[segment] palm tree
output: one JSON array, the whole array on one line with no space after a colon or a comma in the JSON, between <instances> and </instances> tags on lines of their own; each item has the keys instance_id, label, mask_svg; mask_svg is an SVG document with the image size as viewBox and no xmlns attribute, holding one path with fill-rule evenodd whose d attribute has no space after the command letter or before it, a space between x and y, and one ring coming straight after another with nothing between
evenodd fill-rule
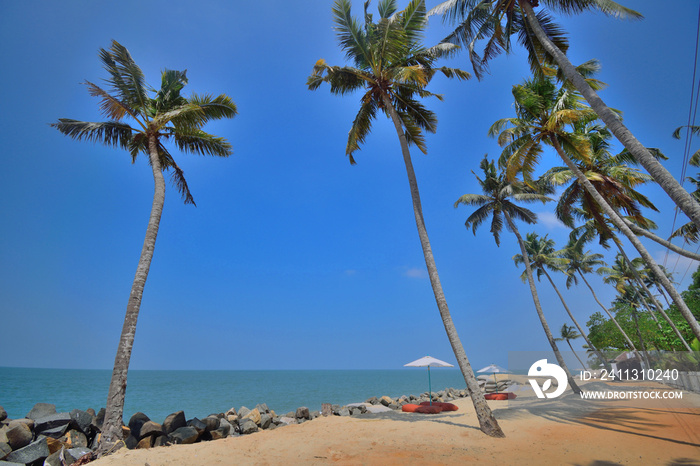
<instances>
[{"instance_id":1,"label":"palm tree","mask_svg":"<svg viewBox=\"0 0 700 466\"><path fill-rule=\"evenodd\" d=\"M161 88L157 92L145 83L144 76L127 49L116 41L112 41L110 50L100 49L100 58L109 76L106 81L111 89L105 90L93 83L86 81L89 93L100 99L100 111L110 120L103 122L87 122L61 118L52 125L62 133L75 139L102 143L106 145L128 150L133 162L139 153L146 155L153 172L155 189L151 212L143 247L129 298L123 327L117 351L110 385L99 452L106 453L122 438L123 409L127 375L141 301L153 254L165 197L164 171L172 170L172 181L181 193L185 203L195 204L183 174L164 144L164 140L172 140L177 148L185 152L226 157L232 153L231 145L223 138L214 136L200 129L207 121L234 117L237 112L235 103L225 94L214 97L208 95L184 97L179 93L187 83L186 71L163 70ZM125 118L131 118L135 124L124 123Z\"/></svg>"},{"instance_id":2,"label":"palm tree","mask_svg":"<svg viewBox=\"0 0 700 466\"><path fill-rule=\"evenodd\" d=\"M563 324L560 333L561 337L554 340L557 341L566 341L570 348L572 352L577 359L581 365L582 369L586 369L586 366L576 353L571 345L570 341L580 338L583 334L579 334L573 326L568 326L567 324ZM602 357L600 351L592 347L588 346L598 357ZM603 362L606 363L606 359L603 359Z\"/></svg>"},{"instance_id":3,"label":"palm tree","mask_svg":"<svg viewBox=\"0 0 700 466\"><path fill-rule=\"evenodd\" d=\"M483 180L475 174L484 194L466 194L460 197L455 203L455 208L462 204L479 207L466 220L465 225L475 233L478 227L491 216L491 231L498 246L500 246L500 236L503 226L504 217L508 227L515 235L519 244L526 270L526 274L537 313L548 341L560 366L565 370L570 386L575 393L581 392L570 373L558 348L542 310L533 276L531 265L524 241L513 220L515 218L530 224L536 223L537 217L535 213L512 202L512 200L522 202L545 202L553 200L541 193L552 193L551 187L543 184L537 188L517 180L509 181L504 173L497 174L494 162L484 158L479 165L485 175Z\"/></svg>"},{"instance_id":4,"label":"palm tree","mask_svg":"<svg viewBox=\"0 0 700 466\"><path fill-rule=\"evenodd\" d=\"M536 14L532 8L539 6L539 0L448 0L432 10L431 14L445 14L445 19L459 23L457 28L446 40L468 45L476 70L485 67L489 60L504 51L508 53L511 49L510 37L517 33L519 42L526 47L531 67L535 73L541 75L541 68L556 64L562 74L581 94L600 118L629 152L637 159L695 225L700 227L700 205L660 163L648 149L641 144L622 122L617 113L608 107L598 95L595 89L566 57L565 53L568 45L563 32L543 9ZM642 15L611 0L542 0L543 5L552 11L568 14L578 13L589 10L596 10L615 17L639 19ZM489 38L481 59L474 51L476 41Z\"/></svg>"},{"instance_id":5,"label":"palm tree","mask_svg":"<svg viewBox=\"0 0 700 466\"><path fill-rule=\"evenodd\" d=\"M654 259L617 212L596 189L569 155L584 161L591 159L592 151L590 142L586 135L576 131L568 131L568 127L584 125L592 121L590 108L581 103L579 97L564 86L558 90L550 78L532 79L513 88L516 117L497 120L489 130L489 135L498 137L499 145L505 146L501 158L502 163L508 167L509 176L521 169L526 174L532 173L541 153L543 144L551 145L588 194L593 198L607 218L624 234L637 250L651 270L658 278L696 335L700 336L700 326L681 296L662 272Z\"/></svg>"},{"instance_id":6,"label":"palm tree","mask_svg":"<svg viewBox=\"0 0 700 466\"><path fill-rule=\"evenodd\" d=\"M592 273L595 267L601 267L606 265L603 260L603 255L589 251L583 252L583 241L580 241L575 238L571 238L563 253L563 257L568 260L567 267L568 274L566 283L567 289L573 284L578 284L578 280L576 274L578 274L591 292L596 302L604 311L613 322L625 339L630 348L641 361L641 356L634 344L612 313L599 300L593 288L586 278L584 274ZM589 347L592 351L594 347Z\"/></svg>"},{"instance_id":7,"label":"palm tree","mask_svg":"<svg viewBox=\"0 0 700 466\"><path fill-rule=\"evenodd\" d=\"M307 83L310 90L315 90L324 82L328 82L332 93L341 95L361 89L365 90L359 111L350 129L346 150L351 163L355 163L353 153L365 139L380 109L393 123L399 140L408 178L417 228L433 291L447 335L463 375L483 432L494 437L504 436L483 395L453 323L440 281L423 216L418 186L409 151L409 144L413 144L426 153L423 131L435 132L437 119L417 98L436 96L425 89L436 72L441 71L445 76L467 79L469 74L461 70L434 66L436 59L451 55L456 50L456 46L444 44L425 49L420 43L427 21L424 0L413 0L402 12L397 12L396 0L382 0L379 4L380 20L374 24L372 15L367 12L368 2L365 3L364 29L351 14L351 3L347 0L336 0L333 10L340 46L355 66L328 66L322 58L315 65Z\"/></svg>"},{"instance_id":8,"label":"palm tree","mask_svg":"<svg viewBox=\"0 0 700 466\"><path fill-rule=\"evenodd\" d=\"M538 280L540 280L542 275L546 277L555 291L572 322L573 322L588 346L594 349L601 360L606 361L604 356L591 342L571 311L564 298L547 270L565 273L565 268L568 260L562 257L562 251L555 250L554 245L554 240L547 238L548 234L541 238L537 234L533 232L526 235L526 239L524 243L531 266L536 271ZM513 258L516 266L524 263L525 257L521 254L516 254ZM525 282L526 277L524 272L521 278Z\"/></svg>"}]
</instances>

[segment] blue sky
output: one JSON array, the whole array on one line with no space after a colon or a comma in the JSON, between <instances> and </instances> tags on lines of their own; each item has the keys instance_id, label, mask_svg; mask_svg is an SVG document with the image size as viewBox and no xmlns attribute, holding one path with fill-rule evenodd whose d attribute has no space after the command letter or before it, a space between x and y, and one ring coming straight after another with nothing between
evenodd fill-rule
<instances>
[{"instance_id":1,"label":"blue sky","mask_svg":"<svg viewBox=\"0 0 700 466\"><path fill-rule=\"evenodd\" d=\"M97 121L103 119L82 82L105 78L96 53L114 38L128 48L152 85L158 85L162 68L189 70L187 91L230 94L240 110L237 118L208 125L206 130L229 139L236 153L226 160L176 154L198 206L185 206L169 184L156 250L142 304L131 367L137 369L315 369L396 368L426 354L454 362L431 291L414 222L408 185L396 135L387 119L380 117L352 167L343 154L348 131L360 96L336 97L325 87L310 93L304 83L319 57L332 64L345 64L332 28L331 1L191 2L126 0L116 5L103 2L0 2L0 53L5 67L0 77L1 193L4 200L0 215L0 366L76 368L111 368L151 204L153 187L151 171L143 157L132 166L127 153L69 139L47 125L61 117ZM519 252L513 236L505 232L499 249L485 227L475 236L462 225L471 210L451 207L460 194L480 192L472 173L485 153L496 158L500 148L485 132L496 119L512 116L512 86L529 76L522 48L496 59L484 81L453 82L437 77L428 89L445 95L445 101L426 101L439 118L438 133L427 137L429 154L413 153L426 221L441 278L457 329L474 367L507 363L508 351L532 351L548 349L528 291L510 257ZM644 21L620 21L596 13L558 19L569 33L571 59L575 64L597 57L603 66L599 78L610 85L601 95L610 106L623 110L626 124L646 146L661 148L671 159L664 164L679 178L684 145L669 135L688 118L698 12L696 2L624 2L645 15ZM658 187L644 188L661 211L649 214L665 237L670 233L674 207ZM568 232L553 220L553 205L533 206L542 222L532 229L563 243ZM552 329L569 322L554 293L542 284L541 298ZM584 323L597 306L585 289L565 292L576 315ZM685 290L695 266L670 255L667 262ZM434 44L449 31L434 17L425 42ZM601 298L609 303L614 293L594 277ZM663 263L665 251L650 243L649 250ZM468 69L466 54L447 64ZM542 167L559 163L547 154Z\"/></svg>"}]
</instances>

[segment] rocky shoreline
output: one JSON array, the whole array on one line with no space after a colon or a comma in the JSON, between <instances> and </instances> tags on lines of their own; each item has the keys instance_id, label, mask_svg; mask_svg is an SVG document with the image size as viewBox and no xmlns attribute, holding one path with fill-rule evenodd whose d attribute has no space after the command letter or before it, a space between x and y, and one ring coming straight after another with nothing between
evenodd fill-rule
<instances>
[{"instance_id":1,"label":"rocky shoreline","mask_svg":"<svg viewBox=\"0 0 700 466\"><path fill-rule=\"evenodd\" d=\"M279 415L262 403L251 409L244 406L238 409L232 408L225 412L212 414L202 419L195 418L187 419L183 410L170 414L159 424L140 412L133 415L123 427L125 446L130 449L138 449L179 444L188 444L250 434L263 430L271 430L292 424L307 422L322 416L353 416L401 409L404 404L431 401L427 392L417 396L412 395L393 398L386 396L370 398L363 403L356 403L344 406L323 403L321 411L311 411L306 407L300 407L294 412ZM37 403L23 419L8 419L5 410L0 406L0 466L14 465L57 466L80 464L91 459L98 444L104 418L104 408L97 412L91 409L58 413L54 404ZM446 402L467 396L466 390L446 389L432 393L432 402Z\"/></svg>"}]
</instances>

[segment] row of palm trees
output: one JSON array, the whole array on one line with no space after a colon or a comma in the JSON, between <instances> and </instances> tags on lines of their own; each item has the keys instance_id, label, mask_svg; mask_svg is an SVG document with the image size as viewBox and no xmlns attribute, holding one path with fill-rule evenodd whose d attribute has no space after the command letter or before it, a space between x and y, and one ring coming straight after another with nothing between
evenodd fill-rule
<instances>
[{"instance_id":1,"label":"row of palm trees","mask_svg":"<svg viewBox=\"0 0 700 466\"><path fill-rule=\"evenodd\" d=\"M465 45L477 77L481 77L490 59L502 52L511 53L513 35L527 50L534 78L514 88L516 117L497 121L489 132L504 148L497 171L494 161L482 160L483 179L477 177L484 194L462 196L456 203L480 206L466 221L474 230L490 216L492 232L498 244L504 220L517 238L536 310L560 365L567 370L541 309L532 270L547 275L546 265L530 254L515 222L535 223L536 215L515 202L547 202L555 184L572 183L556 212L567 225L583 219L581 237L618 242L616 234L623 233L640 253L648 267L688 321L694 334L700 336L700 328L664 273L653 260L631 229L651 227L635 208L654 206L632 190L636 184L652 179L660 184L696 227L700 227L700 204L657 162L658 155L641 145L621 122L619 115L604 104L595 92L602 84L593 79L594 61L575 68L566 58L567 40L548 12L570 13L593 9L618 17L641 17L637 13L609 0L541 0L541 7L536 0L449 0L430 12L457 24L454 32L437 46L423 47L422 40L429 16L423 0L411 0L404 10L399 11L395 0L379 0L377 20L369 11L366 1L362 23L352 16L350 0L336 0L332 9L339 43L351 65L334 67L320 59L306 82L311 91L329 83L332 94L343 95L361 90L360 108L350 128L345 153L354 165L353 153L360 148L380 112L390 119L396 131L407 174L416 224L436 303L476 411L482 431L497 438L505 436L481 392L454 325L440 281L424 221L419 190L410 155L411 144L426 153L425 132L436 131L436 115L423 105L421 98L441 96L425 89L437 72L463 81L471 77L467 71L437 65L437 60L455 55ZM164 172L169 170L186 203L195 204L182 172L162 141L171 140L181 151L226 157L232 152L229 142L201 130L209 120L234 117L236 106L227 95L182 97L181 91L187 82L185 72L165 70L160 90L151 89L125 47L114 41L110 49L99 52L108 75L108 91L86 81L90 94L100 99L100 110L110 121L98 123L61 119L52 126L74 139L100 142L129 151L133 160L140 152L146 155L153 170L155 189L152 212L127 310L110 386L100 452L106 453L119 444L127 373L141 299L153 253L164 200ZM629 179L621 184L619 166L606 149L611 133L627 148L618 160L637 161L650 173L649 177L627 167ZM544 145L552 146L567 165L542 179L532 179ZM476 51L476 42L486 41L481 56ZM569 373L571 389L580 390ZM122 121L131 117L133 126Z\"/></svg>"}]
</instances>

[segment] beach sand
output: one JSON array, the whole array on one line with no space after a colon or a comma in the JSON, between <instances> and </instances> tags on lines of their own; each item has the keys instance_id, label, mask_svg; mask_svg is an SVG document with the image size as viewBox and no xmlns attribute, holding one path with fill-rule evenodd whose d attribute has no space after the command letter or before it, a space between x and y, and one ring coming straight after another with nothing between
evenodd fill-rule
<instances>
[{"instance_id":1,"label":"beach sand","mask_svg":"<svg viewBox=\"0 0 700 466\"><path fill-rule=\"evenodd\" d=\"M489 401L506 437L498 440L482 434L469 397L452 402L459 406L459 411L434 415L395 412L349 417L323 417L305 423L239 437L190 445L180 445L142 450L121 450L113 455L94 462L96 466L121 465L157 465L302 464L377 465L408 464L433 465L465 464L534 465L562 464L596 466L619 464L672 465L700 465L700 395L683 391L683 400L583 400L569 391L556 400L538 400L532 391L524 390L514 401ZM673 391L666 386L649 382L641 384L591 382L582 386L588 390L608 390Z\"/></svg>"}]
</instances>

